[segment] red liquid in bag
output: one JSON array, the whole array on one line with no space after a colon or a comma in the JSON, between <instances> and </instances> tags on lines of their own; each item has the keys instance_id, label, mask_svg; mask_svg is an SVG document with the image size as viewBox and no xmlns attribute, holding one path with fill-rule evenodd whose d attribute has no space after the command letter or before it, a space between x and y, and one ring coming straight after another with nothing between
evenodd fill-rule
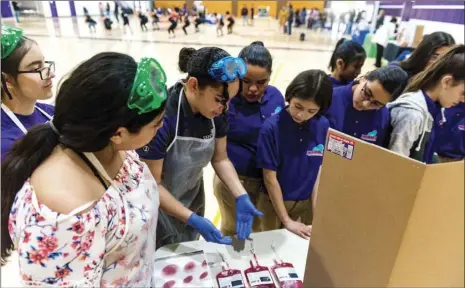
<instances>
[{"instance_id":1,"label":"red liquid in bag","mask_svg":"<svg viewBox=\"0 0 465 288\"><path fill-rule=\"evenodd\" d=\"M245 286L242 275L240 270L235 269L231 269L225 270L223 266L223 271L219 273L216 277L219 288L245 288Z\"/></svg>"},{"instance_id":2,"label":"red liquid in bag","mask_svg":"<svg viewBox=\"0 0 465 288\"><path fill-rule=\"evenodd\" d=\"M303 288L303 282L299 279L294 267L291 263L279 263L275 260L276 265L272 267L273 274L274 274L279 283L281 288Z\"/></svg>"},{"instance_id":3,"label":"red liquid in bag","mask_svg":"<svg viewBox=\"0 0 465 288\"><path fill-rule=\"evenodd\" d=\"M252 261L250 261L251 267L246 270L245 271L245 275L247 280L250 287L267 288L274 288L276 287L273 281L272 275L271 274L268 268L263 266L258 265L258 261L256 266L254 268Z\"/></svg>"}]
</instances>

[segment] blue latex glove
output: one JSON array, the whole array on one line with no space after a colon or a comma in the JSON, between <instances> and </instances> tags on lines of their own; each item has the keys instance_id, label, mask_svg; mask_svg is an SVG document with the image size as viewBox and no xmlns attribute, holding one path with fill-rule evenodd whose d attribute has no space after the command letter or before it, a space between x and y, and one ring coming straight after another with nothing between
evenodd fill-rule
<instances>
[{"instance_id":1,"label":"blue latex glove","mask_svg":"<svg viewBox=\"0 0 465 288\"><path fill-rule=\"evenodd\" d=\"M236 232L240 240L244 240L248 238L251 233L253 222L255 216L263 216L264 214L255 208L255 207L252 203L248 194L244 194L236 198Z\"/></svg>"},{"instance_id":2,"label":"blue latex glove","mask_svg":"<svg viewBox=\"0 0 465 288\"><path fill-rule=\"evenodd\" d=\"M232 245L232 239L229 237L224 237L218 229L207 219L196 214L197 213L192 213L187 222L188 225L198 231L206 241L221 244L228 245Z\"/></svg>"}]
</instances>

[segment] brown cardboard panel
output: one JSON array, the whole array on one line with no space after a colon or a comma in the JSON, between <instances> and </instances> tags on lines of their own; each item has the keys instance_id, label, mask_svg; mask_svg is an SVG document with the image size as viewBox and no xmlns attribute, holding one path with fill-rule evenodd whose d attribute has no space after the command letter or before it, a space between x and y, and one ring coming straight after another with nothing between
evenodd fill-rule
<instances>
[{"instance_id":1,"label":"brown cardboard panel","mask_svg":"<svg viewBox=\"0 0 465 288\"><path fill-rule=\"evenodd\" d=\"M464 161L438 165L431 165L427 167L404 237L390 281L390 287L464 287L464 178Z\"/></svg>"},{"instance_id":2,"label":"brown cardboard panel","mask_svg":"<svg viewBox=\"0 0 465 288\"><path fill-rule=\"evenodd\" d=\"M314 213L313 228L304 281L305 287L386 287L391 277L391 272L396 262L397 254L402 242L404 232L408 223L426 166L421 163L395 154L391 152L335 131L329 132L354 141L352 160L347 159L326 150L324 156L316 209Z\"/></svg>"}]
</instances>

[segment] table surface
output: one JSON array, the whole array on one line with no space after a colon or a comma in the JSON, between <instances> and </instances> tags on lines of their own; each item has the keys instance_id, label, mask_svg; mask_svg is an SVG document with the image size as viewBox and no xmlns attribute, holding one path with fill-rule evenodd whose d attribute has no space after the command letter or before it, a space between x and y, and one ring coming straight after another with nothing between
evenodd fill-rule
<instances>
[{"instance_id":1,"label":"table surface","mask_svg":"<svg viewBox=\"0 0 465 288\"><path fill-rule=\"evenodd\" d=\"M250 260L253 258L250 250L253 245L258 262L262 266L266 266L270 268L275 265L274 260L278 258L283 261L292 263L300 279L303 281L309 245L309 241L302 238L285 229L265 232L252 233L249 239L245 241L234 240L232 246L221 245L207 242L202 240L169 245L163 247L156 251L155 258L157 259L196 251L203 250L210 268L210 273L214 287L217 287L216 279L216 275L222 271L222 260L220 254L223 254L231 269L238 269L244 271L250 267ZM271 247L273 244L275 248L276 254Z\"/></svg>"}]
</instances>

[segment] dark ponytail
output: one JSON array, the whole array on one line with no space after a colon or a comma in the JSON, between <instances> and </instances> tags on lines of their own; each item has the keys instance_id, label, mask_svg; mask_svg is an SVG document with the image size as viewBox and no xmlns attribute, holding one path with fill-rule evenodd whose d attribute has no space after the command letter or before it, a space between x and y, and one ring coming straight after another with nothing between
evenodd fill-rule
<instances>
[{"instance_id":1,"label":"dark ponytail","mask_svg":"<svg viewBox=\"0 0 465 288\"><path fill-rule=\"evenodd\" d=\"M187 79L190 77L195 77L198 81L199 87L202 89L208 86L217 87L223 85L223 83L217 81L210 76L208 72L209 69L213 63L221 59L232 55L222 49L217 47L204 47L198 50L191 48L182 48L179 54L179 59L178 63L180 71L188 74Z\"/></svg>"},{"instance_id":2,"label":"dark ponytail","mask_svg":"<svg viewBox=\"0 0 465 288\"><path fill-rule=\"evenodd\" d=\"M338 59L343 59L345 66L349 65L354 62L366 59L366 53L363 47L355 41L349 40L343 38L338 41L331 57L330 62L328 67L331 72L335 71L336 65Z\"/></svg>"},{"instance_id":3,"label":"dark ponytail","mask_svg":"<svg viewBox=\"0 0 465 288\"><path fill-rule=\"evenodd\" d=\"M272 68L273 62L272 57L268 49L264 45L263 41L254 41L249 45L245 47L239 52L239 57L245 60L248 64L261 67L266 69L270 73L272 72Z\"/></svg>"},{"instance_id":4,"label":"dark ponytail","mask_svg":"<svg viewBox=\"0 0 465 288\"><path fill-rule=\"evenodd\" d=\"M50 125L47 123L37 125L30 129L26 135L14 144L12 148L6 156L1 165L1 177L2 181L1 190L1 202L2 207L1 216L1 249L2 265L5 265L5 259L10 255L11 251L14 247L10 237L8 228L9 216L16 194L22 187L26 181L37 167L46 159L47 159L59 143L59 137L53 130Z\"/></svg>"},{"instance_id":5,"label":"dark ponytail","mask_svg":"<svg viewBox=\"0 0 465 288\"><path fill-rule=\"evenodd\" d=\"M9 217L16 194L20 191L25 182L34 172L51 154L58 145L68 148L77 153L92 152L100 151L110 144L110 138L117 132L118 128L123 127L133 134L138 133L140 129L151 122L164 111L164 104L158 109L138 115L138 111L129 109L128 100L133 84L137 68L137 64L131 56L113 52L107 52L98 54L79 65L62 83L57 94L55 112L53 124L48 123L35 126L22 138L16 142L3 160L1 168L1 203L2 207L1 216L1 241L2 265L13 247L8 228Z\"/></svg>"}]
</instances>

